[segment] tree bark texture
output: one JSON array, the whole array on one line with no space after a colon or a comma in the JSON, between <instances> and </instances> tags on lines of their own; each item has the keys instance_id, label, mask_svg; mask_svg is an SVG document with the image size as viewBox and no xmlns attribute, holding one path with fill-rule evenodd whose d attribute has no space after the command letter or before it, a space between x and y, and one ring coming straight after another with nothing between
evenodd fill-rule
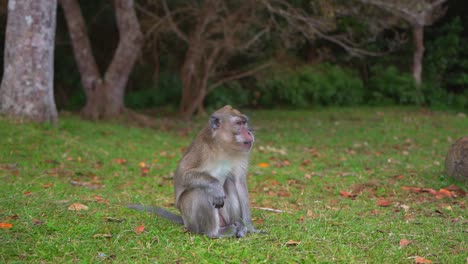
<instances>
[{"instance_id":1,"label":"tree bark texture","mask_svg":"<svg viewBox=\"0 0 468 264\"><path fill-rule=\"evenodd\" d=\"M75 56L80 73L83 87L86 97L86 104L82 110L82 114L85 118L94 120L113 117L121 114L125 111L124 100L124 93L128 78L135 63L143 42L143 36L140 29L139 24L134 8L133 0L114 0L114 4L117 24L120 36L119 43L113 58L103 77L101 75L93 55L84 20L77 0L59 0L64 11Z\"/></svg>"},{"instance_id":2,"label":"tree bark texture","mask_svg":"<svg viewBox=\"0 0 468 264\"><path fill-rule=\"evenodd\" d=\"M422 25L417 24L413 24L412 27L414 47L413 64L412 69L413 77L417 86L421 86L420 85L422 81L422 69L424 53L424 26Z\"/></svg>"},{"instance_id":3,"label":"tree bark texture","mask_svg":"<svg viewBox=\"0 0 468 264\"><path fill-rule=\"evenodd\" d=\"M27 1L9 0L8 5L8 13L5 45L4 74L0 89L0 111L9 115L27 118L39 122L50 122L56 125L58 118L53 92L54 63L54 46L56 23L56 0L31 0Z\"/></svg>"}]
</instances>

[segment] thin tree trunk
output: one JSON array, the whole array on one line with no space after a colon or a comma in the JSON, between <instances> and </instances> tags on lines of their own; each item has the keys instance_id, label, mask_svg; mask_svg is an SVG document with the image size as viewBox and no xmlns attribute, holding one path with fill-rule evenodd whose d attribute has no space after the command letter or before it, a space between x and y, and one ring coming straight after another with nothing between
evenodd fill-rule
<instances>
[{"instance_id":1,"label":"thin tree trunk","mask_svg":"<svg viewBox=\"0 0 468 264\"><path fill-rule=\"evenodd\" d=\"M424 29L423 25L415 24L412 25L413 31L413 39L414 45L415 51L414 49L413 63L412 70L414 79L417 86L420 86L422 81L422 73L424 50Z\"/></svg>"},{"instance_id":2,"label":"thin tree trunk","mask_svg":"<svg viewBox=\"0 0 468 264\"><path fill-rule=\"evenodd\" d=\"M103 78L100 73L94 58L85 25L78 2L75 0L60 0L66 18L73 47L87 101L82 111L82 115L86 118L94 120L102 118L111 118L124 112L124 93L127 82L142 45L143 37L133 5L133 0L114 0L114 4L117 24L119 30L120 38L119 43L113 58Z\"/></svg>"},{"instance_id":3,"label":"thin tree trunk","mask_svg":"<svg viewBox=\"0 0 468 264\"><path fill-rule=\"evenodd\" d=\"M56 0L16 1L10 0L8 6L8 14L5 45L4 68L4 73L0 91L0 111L9 115L23 117L39 122L50 122L56 125L58 118L53 92L53 77L54 45L56 21Z\"/></svg>"}]
</instances>

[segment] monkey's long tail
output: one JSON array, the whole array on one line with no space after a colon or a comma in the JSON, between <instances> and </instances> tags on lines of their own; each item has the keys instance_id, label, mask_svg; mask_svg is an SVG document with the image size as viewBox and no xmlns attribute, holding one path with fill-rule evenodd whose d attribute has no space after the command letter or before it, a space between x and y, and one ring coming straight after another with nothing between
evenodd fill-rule
<instances>
[{"instance_id":1,"label":"monkey's long tail","mask_svg":"<svg viewBox=\"0 0 468 264\"><path fill-rule=\"evenodd\" d=\"M159 216L167 219L177 224L182 224L183 226L183 220L181 216L170 212L162 208L153 206L146 206L139 204L130 204L126 206L128 207L126 208L133 209L139 211L149 212L155 214Z\"/></svg>"}]
</instances>

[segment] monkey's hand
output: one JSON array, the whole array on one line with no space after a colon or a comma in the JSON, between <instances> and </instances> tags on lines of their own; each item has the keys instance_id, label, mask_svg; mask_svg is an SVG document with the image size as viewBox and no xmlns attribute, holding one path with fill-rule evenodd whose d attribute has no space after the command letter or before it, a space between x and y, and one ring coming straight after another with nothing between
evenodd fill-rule
<instances>
[{"instance_id":1,"label":"monkey's hand","mask_svg":"<svg viewBox=\"0 0 468 264\"><path fill-rule=\"evenodd\" d=\"M207 189L207 194L211 197L210 201L211 200L213 206L218 209L223 207L224 205L224 201L226 197L224 190L222 186L218 181L217 183L215 183L211 184L210 188Z\"/></svg>"}]
</instances>

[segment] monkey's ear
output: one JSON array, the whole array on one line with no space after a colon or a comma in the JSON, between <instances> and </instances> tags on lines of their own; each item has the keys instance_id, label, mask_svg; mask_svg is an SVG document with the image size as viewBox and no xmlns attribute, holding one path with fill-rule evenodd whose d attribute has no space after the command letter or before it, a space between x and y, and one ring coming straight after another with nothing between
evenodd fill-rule
<instances>
[{"instance_id":1,"label":"monkey's ear","mask_svg":"<svg viewBox=\"0 0 468 264\"><path fill-rule=\"evenodd\" d=\"M210 118L209 122L210 128L214 130L219 128L221 123L221 122L220 118L214 115L213 114Z\"/></svg>"}]
</instances>

